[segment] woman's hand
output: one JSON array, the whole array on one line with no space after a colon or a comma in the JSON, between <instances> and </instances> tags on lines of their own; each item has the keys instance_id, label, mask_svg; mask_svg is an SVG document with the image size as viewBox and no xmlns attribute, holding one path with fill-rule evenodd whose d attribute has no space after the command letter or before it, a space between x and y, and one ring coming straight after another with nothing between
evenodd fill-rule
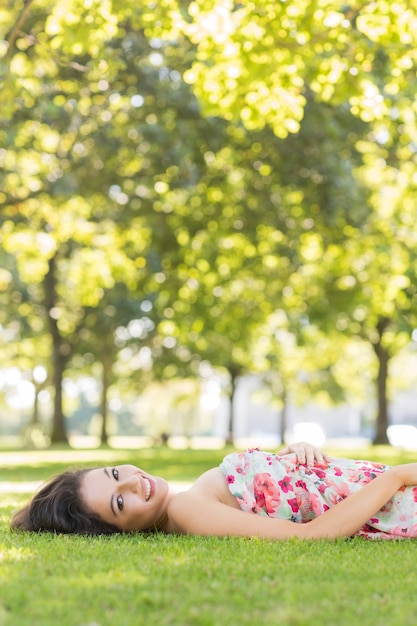
<instances>
[{"instance_id":1,"label":"woman's hand","mask_svg":"<svg viewBox=\"0 0 417 626\"><path fill-rule=\"evenodd\" d=\"M287 446L282 450L279 451L279 455L284 455L292 453L296 454L297 459L300 464L310 466L319 465L326 465L331 459L331 457L312 444L305 442L299 442Z\"/></svg>"}]
</instances>

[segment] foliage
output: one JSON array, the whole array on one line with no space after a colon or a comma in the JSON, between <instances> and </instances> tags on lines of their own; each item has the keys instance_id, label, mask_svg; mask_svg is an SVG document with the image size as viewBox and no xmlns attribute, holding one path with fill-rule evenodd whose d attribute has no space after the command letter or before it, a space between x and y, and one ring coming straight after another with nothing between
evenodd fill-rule
<instances>
[{"instance_id":1,"label":"foliage","mask_svg":"<svg viewBox=\"0 0 417 626\"><path fill-rule=\"evenodd\" d=\"M62 2L20 0L1 9L0 77L2 93L0 128L2 186L0 191L1 299L0 329L5 362L20 366L31 381L35 365L46 365L55 393L53 440L66 439L61 394L65 372L100 375L102 391L103 442L110 394L136 393L151 381L200 376L205 364L228 371L233 385L244 372L272 370L271 381L281 377L281 390L297 389L296 365L303 360L305 392L340 400L358 393L358 385L342 375L342 350L357 360L358 338L374 349L375 361L367 368L375 373L379 403L379 439L386 437L389 361L408 344L416 324L416 237L415 233L416 139L414 79L416 68L416 8L404 0L342 5L331 0L247 3L167 0L143 5L128 1L66 0ZM284 323L273 331L291 337L291 359L267 337L277 311ZM360 365L348 369L362 377Z\"/></svg>"},{"instance_id":2,"label":"foliage","mask_svg":"<svg viewBox=\"0 0 417 626\"><path fill-rule=\"evenodd\" d=\"M260 128L269 122L279 137L285 137L288 132L298 132L303 116L307 89L312 90L322 102L348 103L353 113L367 122L389 118L392 104L398 94L405 107L411 106L412 98L408 80L415 72L416 56L415 7L404 0L389 3L384 0L359 5L317 0L299 0L289 3L272 3L267 0L237 4L231 1L219 3L196 0L188 7L188 15L176 16L182 22L179 27L197 46L196 60L187 75L208 111L225 114L229 119L239 118L250 128Z\"/></svg>"}]
</instances>

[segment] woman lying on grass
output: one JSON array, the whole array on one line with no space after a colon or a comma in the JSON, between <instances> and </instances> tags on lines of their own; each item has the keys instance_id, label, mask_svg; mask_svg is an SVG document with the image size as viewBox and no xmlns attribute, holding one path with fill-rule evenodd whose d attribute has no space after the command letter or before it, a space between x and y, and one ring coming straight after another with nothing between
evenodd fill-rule
<instances>
[{"instance_id":1,"label":"woman lying on grass","mask_svg":"<svg viewBox=\"0 0 417 626\"><path fill-rule=\"evenodd\" d=\"M417 536L417 462L392 467L374 462L331 458L310 444L300 443L289 446L277 454L252 449L241 453L232 453L226 456L220 466L207 471L186 491L175 494L163 478L153 476L131 465L64 472L42 487L26 507L14 515L10 528L33 531L48 531L60 533L101 534L131 531L156 531L202 535L259 537L264 539L279 540L295 537L306 539L331 539L360 535L370 538L394 539Z\"/></svg>"}]
</instances>

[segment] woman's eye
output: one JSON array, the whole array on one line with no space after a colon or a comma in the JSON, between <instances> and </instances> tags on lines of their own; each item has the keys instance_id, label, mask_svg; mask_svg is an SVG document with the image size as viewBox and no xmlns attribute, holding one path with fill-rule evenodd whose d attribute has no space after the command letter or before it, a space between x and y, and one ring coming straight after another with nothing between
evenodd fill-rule
<instances>
[{"instance_id":1,"label":"woman's eye","mask_svg":"<svg viewBox=\"0 0 417 626\"><path fill-rule=\"evenodd\" d=\"M119 510L122 511L124 505L123 498L122 496L118 496L117 501L117 505Z\"/></svg>"},{"instance_id":2,"label":"woman's eye","mask_svg":"<svg viewBox=\"0 0 417 626\"><path fill-rule=\"evenodd\" d=\"M116 481L117 480L119 479L119 473L117 469L115 468L112 469L112 474Z\"/></svg>"}]
</instances>

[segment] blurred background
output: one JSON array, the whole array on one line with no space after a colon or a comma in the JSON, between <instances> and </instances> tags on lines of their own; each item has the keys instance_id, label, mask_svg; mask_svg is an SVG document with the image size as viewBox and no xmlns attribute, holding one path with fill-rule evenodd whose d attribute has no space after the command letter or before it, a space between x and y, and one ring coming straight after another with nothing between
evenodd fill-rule
<instances>
[{"instance_id":1,"label":"blurred background","mask_svg":"<svg viewBox=\"0 0 417 626\"><path fill-rule=\"evenodd\" d=\"M232 2L166 0L140 3L129 0L5 0L0 9L0 447L172 445L210 447L228 444L276 446L287 440L371 442L417 448L417 103L415 95L417 56L417 7L408 1L360 3L313 0Z\"/></svg>"}]
</instances>

